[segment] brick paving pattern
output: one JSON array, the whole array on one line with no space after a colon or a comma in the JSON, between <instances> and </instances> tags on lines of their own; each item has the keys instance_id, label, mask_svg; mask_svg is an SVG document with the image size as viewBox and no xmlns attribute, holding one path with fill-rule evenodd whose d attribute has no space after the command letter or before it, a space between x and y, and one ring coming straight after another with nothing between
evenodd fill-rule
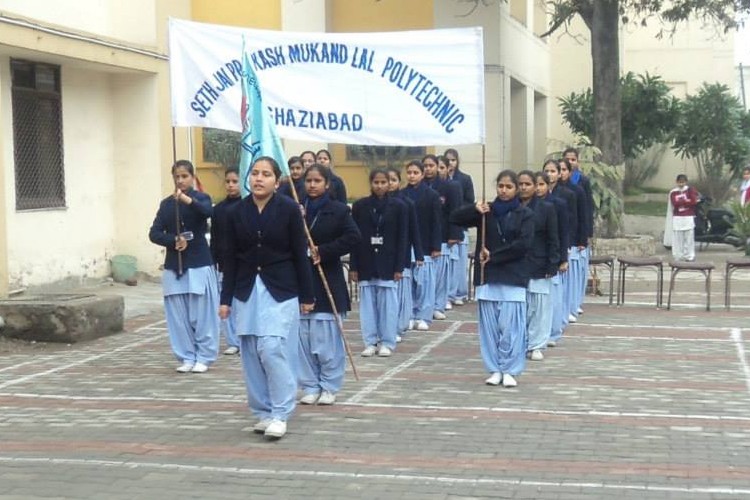
<instances>
[{"instance_id":1,"label":"brick paving pattern","mask_svg":"<svg viewBox=\"0 0 750 500\"><path fill-rule=\"evenodd\" d=\"M59 498L167 499L172 498L490 498L575 499L750 498L750 332L739 329L747 324L747 291L737 287L736 308L725 314L718 299L713 313L701 311L702 299L694 287L676 295L677 306L670 312L643 305L612 308L595 299L577 325L572 325L558 348L548 349L544 362L530 362L516 389L486 386L478 349L475 304L454 309L447 321L436 321L429 332L411 332L392 358L355 358L362 380L356 383L350 373L334 407L299 406L285 438L273 443L250 431L254 420L247 410L239 357L222 356L207 374L175 374L162 314L155 306L150 313L129 319L125 333L51 352L7 354L0 357L0 499ZM645 282L629 291L628 302L648 304L653 291ZM361 345L355 311L345 325L347 337L357 354Z\"/></svg>"}]
</instances>

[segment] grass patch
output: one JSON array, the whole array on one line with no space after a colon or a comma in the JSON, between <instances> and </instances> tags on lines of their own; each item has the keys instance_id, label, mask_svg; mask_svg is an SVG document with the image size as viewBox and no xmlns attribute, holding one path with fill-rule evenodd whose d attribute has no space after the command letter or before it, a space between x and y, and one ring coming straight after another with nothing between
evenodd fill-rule
<instances>
[{"instance_id":1,"label":"grass patch","mask_svg":"<svg viewBox=\"0 0 750 500\"><path fill-rule=\"evenodd\" d=\"M632 215L657 216L664 217L666 213L666 202L660 201L630 202L626 201L624 205L625 214Z\"/></svg>"}]
</instances>

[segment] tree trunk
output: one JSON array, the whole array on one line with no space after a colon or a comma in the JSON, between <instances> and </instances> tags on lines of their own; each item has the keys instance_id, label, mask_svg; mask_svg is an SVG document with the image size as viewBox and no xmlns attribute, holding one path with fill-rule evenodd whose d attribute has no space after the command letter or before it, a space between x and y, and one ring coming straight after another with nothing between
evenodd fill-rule
<instances>
[{"instance_id":1,"label":"tree trunk","mask_svg":"<svg viewBox=\"0 0 750 500\"><path fill-rule=\"evenodd\" d=\"M592 2L588 25L591 31L591 48L593 68L594 128L593 141L602 152L601 162L623 169L621 122L621 110L619 52L619 0L598 0ZM615 223L609 225L604 232L609 236L614 236L622 233L622 227ZM623 190L622 181L611 186L622 200Z\"/></svg>"}]
</instances>

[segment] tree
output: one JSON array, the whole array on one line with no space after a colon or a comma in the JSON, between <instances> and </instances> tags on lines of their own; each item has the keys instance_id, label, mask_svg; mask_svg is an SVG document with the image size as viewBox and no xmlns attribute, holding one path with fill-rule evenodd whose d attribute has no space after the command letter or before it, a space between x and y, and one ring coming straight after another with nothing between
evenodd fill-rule
<instances>
[{"instance_id":1,"label":"tree","mask_svg":"<svg viewBox=\"0 0 750 500\"><path fill-rule=\"evenodd\" d=\"M681 116L675 131L674 150L683 157L695 160L698 172L700 188L717 203L728 199L729 187L733 180L738 177L750 155L750 113L746 112L737 98L733 96L728 87L720 83L704 84L696 94L688 96L683 102Z\"/></svg>"},{"instance_id":2,"label":"tree","mask_svg":"<svg viewBox=\"0 0 750 500\"><path fill-rule=\"evenodd\" d=\"M671 142L671 135L677 122L679 111L678 99L670 95L670 89L660 76L638 75L630 72L620 79L621 95L621 128L622 150L626 166L624 182L625 188L640 184L654 174L654 162L649 162L644 159L644 152L651 147L661 143ZM573 132L582 137L594 137L594 103L592 90L589 88L584 91L560 98L559 103L563 118ZM651 153L659 157L658 151L665 151L666 146L654 149Z\"/></svg>"}]
</instances>

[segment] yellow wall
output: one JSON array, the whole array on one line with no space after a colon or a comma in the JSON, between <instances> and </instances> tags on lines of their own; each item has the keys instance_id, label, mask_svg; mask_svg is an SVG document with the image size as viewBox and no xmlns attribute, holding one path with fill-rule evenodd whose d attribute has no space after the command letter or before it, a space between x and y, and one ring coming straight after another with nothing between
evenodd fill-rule
<instances>
[{"instance_id":1,"label":"yellow wall","mask_svg":"<svg viewBox=\"0 0 750 500\"><path fill-rule=\"evenodd\" d=\"M280 30L282 25L281 8L281 0L192 0L192 20L199 22L263 29ZM203 161L202 134L202 129L196 127L193 131L193 142L194 162L198 169L197 173L205 190L216 202L224 198L223 180L224 170L221 166Z\"/></svg>"}]
</instances>

